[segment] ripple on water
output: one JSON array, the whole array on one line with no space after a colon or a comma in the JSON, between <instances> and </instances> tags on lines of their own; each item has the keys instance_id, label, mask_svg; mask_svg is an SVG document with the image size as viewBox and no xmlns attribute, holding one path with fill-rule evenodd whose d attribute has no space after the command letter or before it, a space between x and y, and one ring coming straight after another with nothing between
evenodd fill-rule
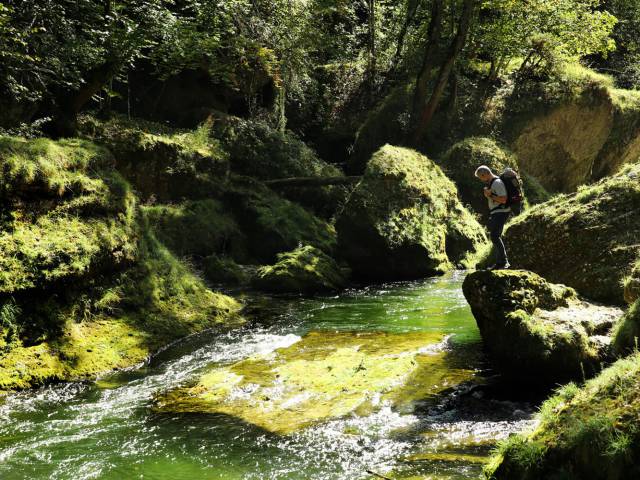
<instances>
[{"instance_id":1,"label":"ripple on water","mask_svg":"<svg viewBox=\"0 0 640 480\"><path fill-rule=\"evenodd\" d=\"M368 477L365 470L426 475L447 471L454 478L470 478L478 468L474 463L456 463L418 459L420 453L446 453L472 441L489 443L525 425L528 419L495 415L521 406L490 406L493 418L474 417L458 405L433 412L428 405L419 411L394 408L382 398L373 413L363 416L352 414L315 425L285 436L273 434L227 415L152 414L149 408L155 395L192 381L211 366L227 366L255 355L263 355L295 344L311 330L439 333L447 342L424 347L423 355L446 355L448 368L477 369L480 360L477 330L460 289L462 274L424 281L367 287L332 297L308 299L262 299L269 315L250 327L223 334L196 336L161 353L161 361L153 361L139 369L110 375L95 384L72 383L11 395L0 406L0 479L108 479L138 478L166 480L194 479L291 479L354 480ZM445 397L454 393L443 391Z\"/></svg>"}]
</instances>

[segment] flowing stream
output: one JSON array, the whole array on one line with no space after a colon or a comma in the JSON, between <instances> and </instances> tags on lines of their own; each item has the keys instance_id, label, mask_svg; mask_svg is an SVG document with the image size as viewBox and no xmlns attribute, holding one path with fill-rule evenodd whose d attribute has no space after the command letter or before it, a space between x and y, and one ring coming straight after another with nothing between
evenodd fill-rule
<instances>
[{"instance_id":1,"label":"flowing stream","mask_svg":"<svg viewBox=\"0 0 640 480\"><path fill-rule=\"evenodd\" d=\"M94 383L71 383L15 394L0 400L0 480L23 479L296 479L341 480L373 478L367 469L392 478L455 479L478 478L487 455L495 441L529 424L533 406L510 397L509 390L493 377L484 362L479 333L460 289L464 273L459 272L440 278L355 289L333 297L301 298L274 298L258 296L247 298L249 323L237 330L209 332L185 340L160 353L148 365L107 376ZM150 408L155 395L186 383L210 367L228 365L248 357L292 345L310 331L358 331L400 333L435 332L443 334L447 358L444 368L469 370L469 380L400 410L386 404L369 415L332 419L286 435L274 434L231 416L219 414L178 414L156 413Z\"/></svg>"}]
</instances>

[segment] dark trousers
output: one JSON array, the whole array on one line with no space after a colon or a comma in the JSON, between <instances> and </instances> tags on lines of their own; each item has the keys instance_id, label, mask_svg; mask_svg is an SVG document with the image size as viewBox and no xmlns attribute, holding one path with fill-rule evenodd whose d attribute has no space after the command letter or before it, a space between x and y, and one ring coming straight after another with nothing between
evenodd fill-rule
<instances>
[{"instance_id":1,"label":"dark trousers","mask_svg":"<svg viewBox=\"0 0 640 480\"><path fill-rule=\"evenodd\" d=\"M496 266L505 266L508 262L505 246L502 237L504 227L511 214L508 212L497 212L490 215L488 225L491 240L494 246L496 254Z\"/></svg>"}]
</instances>

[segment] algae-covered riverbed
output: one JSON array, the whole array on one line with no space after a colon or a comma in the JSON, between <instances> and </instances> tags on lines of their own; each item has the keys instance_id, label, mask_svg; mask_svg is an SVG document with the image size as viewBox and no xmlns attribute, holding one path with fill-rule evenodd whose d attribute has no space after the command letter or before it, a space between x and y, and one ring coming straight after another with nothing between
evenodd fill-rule
<instances>
[{"instance_id":1,"label":"algae-covered riverbed","mask_svg":"<svg viewBox=\"0 0 640 480\"><path fill-rule=\"evenodd\" d=\"M501 394L484 365L479 333L460 289L463 272L440 278L355 289L337 296L308 299L259 297L248 300L249 323L238 331L206 333L171 347L142 368L111 375L93 384L68 384L7 396L0 405L0 479L48 478L55 479L349 479L372 478L367 469L395 478L477 479L491 444L528 424L531 407ZM177 393L188 394L175 401Z\"/></svg>"}]
</instances>

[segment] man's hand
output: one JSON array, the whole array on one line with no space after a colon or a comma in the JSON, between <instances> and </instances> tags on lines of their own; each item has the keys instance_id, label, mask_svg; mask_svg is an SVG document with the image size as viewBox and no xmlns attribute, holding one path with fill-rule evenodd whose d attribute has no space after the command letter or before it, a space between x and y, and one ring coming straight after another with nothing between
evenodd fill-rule
<instances>
[{"instance_id":1,"label":"man's hand","mask_svg":"<svg viewBox=\"0 0 640 480\"><path fill-rule=\"evenodd\" d=\"M492 194L491 189L485 187L483 191L484 195L486 198L490 198Z\"/></svg>"}]
</instances>

